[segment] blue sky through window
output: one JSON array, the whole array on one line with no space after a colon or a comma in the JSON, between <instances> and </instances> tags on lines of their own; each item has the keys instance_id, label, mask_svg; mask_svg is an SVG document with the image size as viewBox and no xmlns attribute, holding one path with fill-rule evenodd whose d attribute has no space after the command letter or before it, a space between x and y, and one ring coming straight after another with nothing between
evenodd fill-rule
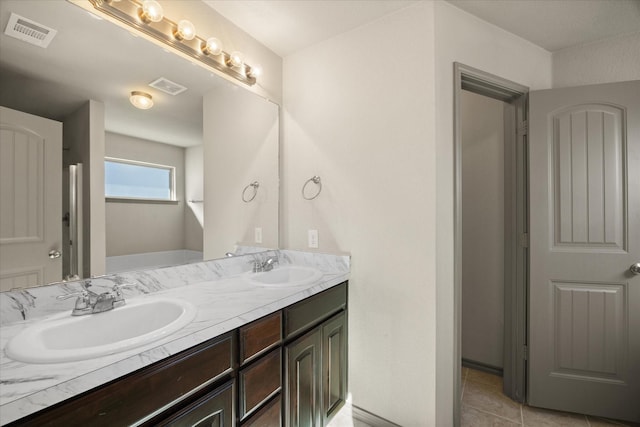
<instances>
[{"instance_id":1,"label":"blue sky through window","mask_svg":"<svg viewBox=\"0 0 640 427\"><path fill-rule=\"evenodd\" d=\"M106 197L119 197L149 199L171 200L172 180L171 169L159 166L158 167L126 163L106 160L105 163L105 193Z\"/></svg>"}]
</instances>

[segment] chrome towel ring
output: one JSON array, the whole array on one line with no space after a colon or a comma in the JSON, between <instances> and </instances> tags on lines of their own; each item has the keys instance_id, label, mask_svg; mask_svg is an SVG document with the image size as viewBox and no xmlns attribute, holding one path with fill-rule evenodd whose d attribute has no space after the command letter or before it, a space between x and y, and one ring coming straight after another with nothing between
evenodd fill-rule
<instances>
[{"instance_id":1,"label":"chrome towel ring","mask_svg":"<svg viewBox=\"0 0 640 427\"><path fill-rule=\"evenodd\" d=\"M259 184L256 180L246 186L243 191L242 194L242 200L246 203L248 203L254 200L257 194ZM253 192L254 193L249 196L247 196L247 190L252 187L253 188Z\"/></svg>"},{"instance_id":2,"label":"chrome towel ring","mask_svg":"<svg viewBox=\"0 0 640 427\"><path fill-rule=\"evenodd\" d=\"M320 194L322 190L322 186L321 179L320 177L316 175L306 181L302 188L302 195L305 200L312 200L316 198ZM312 182L318 185L318 188L316 194L311 197L307 197L305 191L307 185Z\"/></svg>"}]
</instances>

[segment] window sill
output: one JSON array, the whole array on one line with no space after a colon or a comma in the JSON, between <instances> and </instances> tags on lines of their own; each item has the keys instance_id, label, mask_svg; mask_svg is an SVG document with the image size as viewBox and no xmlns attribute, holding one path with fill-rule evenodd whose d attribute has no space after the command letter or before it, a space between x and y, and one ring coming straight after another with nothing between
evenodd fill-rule
<instances>
[{"instance_id":1,"label":"window sill","mask_svg":"<svg viewBox=\"0 0 640 427\"><path fill-rule=\"evenodd\" d=\"M108 203L134 203L141 204L161 204L176 205L181 202L178 200L170 200L152 199L132 198L110 197L106 197L105 200Z\"/></svg>"}]
</instances>

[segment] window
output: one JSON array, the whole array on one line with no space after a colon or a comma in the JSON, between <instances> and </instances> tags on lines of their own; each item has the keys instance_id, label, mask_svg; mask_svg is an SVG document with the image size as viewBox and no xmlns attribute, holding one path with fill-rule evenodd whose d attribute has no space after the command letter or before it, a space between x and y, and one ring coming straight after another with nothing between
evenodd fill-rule
<instances>
[{"instance_id":1,"label":"window","mask_svg":"<svg viewBox=\"0 0 640 427\"><path fill-rule=\"evenodd\" d=\"M111 158L105 158L105 196L109 198L162 201L175 201L175 167L128 160Z\"/></svg>"}]
</instances>

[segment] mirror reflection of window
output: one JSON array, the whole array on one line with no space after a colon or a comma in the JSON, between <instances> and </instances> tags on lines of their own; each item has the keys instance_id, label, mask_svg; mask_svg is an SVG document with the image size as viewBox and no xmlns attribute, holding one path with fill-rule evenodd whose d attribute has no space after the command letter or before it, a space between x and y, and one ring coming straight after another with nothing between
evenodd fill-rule
<instances>
[{"instance_id":1,"label":"mirror reflection of window","mask_svg":"<svg viewBox=\"0 0 640 427\"><path fill-rule=\"evenodd\" d=\"M144 200L158 200L175 201L175 167L111 158L105 161L105 197L110 198L118 198Z\"/></svg>"}]
</instances>

